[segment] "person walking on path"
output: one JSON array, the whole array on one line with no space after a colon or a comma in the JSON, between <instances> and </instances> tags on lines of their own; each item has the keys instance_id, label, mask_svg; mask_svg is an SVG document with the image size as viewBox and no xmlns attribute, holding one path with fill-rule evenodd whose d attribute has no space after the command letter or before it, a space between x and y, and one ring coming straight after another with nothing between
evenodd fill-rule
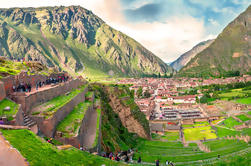
<instances>
[{"instance_id":1,"label":"person walking on path","mask_svg":"<svg viewBox=\"0 0 251 166\"><path fill-rule=\"evenodd\" d=\"M159 166L159 160L156 160L156 166Z\"/></svg>"},{"instance_id":2,"label":"person walking on path","mask_svg":"<svg viewBox=\"0 0 251 166\"><path fill-rule=\"evenodd\" d=\"M141 157L138 158L138 163L141 163Z\"/></svg>"}]
</instances>

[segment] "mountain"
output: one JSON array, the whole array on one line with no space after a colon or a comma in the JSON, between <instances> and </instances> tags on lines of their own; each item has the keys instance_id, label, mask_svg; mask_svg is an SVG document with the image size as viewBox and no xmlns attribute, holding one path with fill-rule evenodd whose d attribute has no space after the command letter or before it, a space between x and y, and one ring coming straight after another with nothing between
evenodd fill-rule
<instances>
[{"instance_id":1,"label":"mountain","mask_svg":"<svg viewBox=\"0 0 251 166\"><path fill-rule=\"evenodd\" d=\"M0 56L5 56L11 59L19 59L24 58L27 60L36 60L49 67L56 67L59 71L64 70L69 72L70 74L83 75L90 77L105 77L110 75L117 76L139 76L147 74L172 72L172 68L168 66L160 59L153 54L136 41L122 33L112 28L90 11L78 6L65 7L61 6L59 7L27 8L22 8L0 9Z\"/></svg>"},{"instance_id":2,"label":"mountain","mask_svg":"<svg viewBox=\"0 0 251 166\"><path fill-rule=\"evenodd\" d=\"M188 64L179 71L178 76L215 76L224 75L230 72L235 72L237 71L244 74L251 70L251 10L251 5L233 21L222 31L211 45L193 58L191 60Z\"/></svg>"},{"instance_id":3,"label":"mountain","mask_svg":"<svg viewBox=\"0 0 251 166\"><path fill-rule=\"evenodd\" d=\"M179 70L183 67L194 57L199 53L201 52L209 46L214 40L209 40L201 42L195 46L190 50L183 54L176 60L170 64L174 69L178 71Z\"/></svg>"}]
</instances>

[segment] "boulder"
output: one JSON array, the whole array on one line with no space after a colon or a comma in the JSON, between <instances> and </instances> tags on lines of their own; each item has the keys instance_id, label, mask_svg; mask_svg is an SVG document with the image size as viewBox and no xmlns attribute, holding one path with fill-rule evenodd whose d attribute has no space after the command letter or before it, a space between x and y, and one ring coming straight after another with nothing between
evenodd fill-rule
<instances>
[{"instance_id":1,"label":"boulder","mask_svg":"<svg viewBox=\"0 0 251 166\"><path fill-rule=\"evenodd\" d=\"M4 111L10 111L11 110L10 106L6 106L4 109Z\"/></svg>"}]
</instances>

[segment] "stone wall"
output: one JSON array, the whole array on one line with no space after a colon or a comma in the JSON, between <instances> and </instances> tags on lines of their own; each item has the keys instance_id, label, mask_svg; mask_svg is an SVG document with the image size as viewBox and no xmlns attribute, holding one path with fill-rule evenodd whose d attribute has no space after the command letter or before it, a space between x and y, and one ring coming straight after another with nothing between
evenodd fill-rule
<instances>
[{"instance_id":1,"label":"stone wall","mask_svg":"<svg viewBox=\"0 0 251 166\"><path fill-rule=\"evenodd\" d=\"M67 82L61 83L55 86L53 86L49 89L44 90L42 91L38 91L34 93L29 95L30 96L25 96L25 93L19 92L15 93L12 97L13 100L17 103L22 105L22 108L25 113L30 114L30 112L32 109L34 107L38 105L46 102L56 97L66 93L72 90L73 89L75 89L84 84L85 83L78 79L74 80L71 80Z\"/></svg>"},{"instance_id":2,"label":"stone wall","mask_svg":"<svg viewBox=\"0 0 251 166\"><path fill-rule=\"evenodd\" d=\"M96 124L96 122L96 121L94 122L92 121L92 117L95 112L97 114L96 110L94 110L93 105L91 106L89 106L82 121L81 127L80 128L78 138L80 142L80 144L81 146L86 148L86 142L87 142L91 141L89 139L88 141L90 132L89 130L91 129L90 125L93 123ZM95 129L96 127L96 126L95 124ZM97 120L97 118L95 119Z\"/></svg>"},{"instance_id":3,"label":"stone wall","mask_svg":"<svg viewBox=\"0 0 251 166\"><path fill-rule=\"evenodd\" d=\"M17 113L15 117L15 125L19 126L23 126L24 124L24 117L22 108L20 104L19 103L19 108Z\"/></svg>"},{"instance_id":4,"label":"stone wall","mask_svg":"<svg viewBox=\"0 0 251 166\"><path fill-rule=\"evenodd\" d=\"M57 112L51 118L47 119L42 118L42 121L41 119L37 119L37 121L38 127L43 134L48 137L54 137L57 125L59 124L59 122L63 120L73 109L73 108L81 102L84 102L85 100L85 94L87 90L86 91L87 87L83 92L80 93L76 96L69 102L57 110Z\"/></svg>"},{"instance_id":5,"label":"stone wall","mask_svg":"<svg viewBox=\"0 0 251 166\"><path fill-rule=\"evenodd\" d=\"M0 101L4 99L6 96L5 88L4 87L4 83L0 81Z\"/></svg>"},{"instance_id":6,"label":"stone wall","mask_svg":"<svg viewBox=\"0 0 251 166\"><path fill-rule=\"evenodd\" d=\"M46 76L42 75L28 75L25 73L21 73L18 75L14 75L16 76L12 75L1 79L1 80L4 84L4 87L7 95L11 95L9 94L13 92L12 88L14 84L16 86L20 83L30 83L32 87L36 87L35 86L38 81L41 81L42 82L46 80Z\"/></svg>"}]
</instances>

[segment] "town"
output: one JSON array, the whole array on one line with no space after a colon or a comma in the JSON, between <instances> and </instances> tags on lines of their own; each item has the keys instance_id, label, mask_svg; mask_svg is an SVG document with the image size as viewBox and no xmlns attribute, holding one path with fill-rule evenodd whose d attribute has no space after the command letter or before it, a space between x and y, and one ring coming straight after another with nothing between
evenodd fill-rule
<instances>
[{"instance_id":1,"label":"town","mask_svg":"<svg viewBox=\"0 0 251 166\"><path fill-rule=\"evenodd\" d=\"M204 94L202 92L198 87L213 85L222 85L238 83L243 82L247 82L251 81L251 76L245 75L241 77L218 78L216 79L188 78L135 78L123 79L118 82L118 84L130 84L130 90L134 90L135 94L135 101L139 107L141 111L145 114L150 123L151 132L154 133L164 134L166 132L175 132L180 131L182 125L192 125L197 122L211 122L215 120L219 120L226 115L223 108L220 110L217 104L205 103L200 102ZM228 109L227 113L229 117L233 114L240 114L242 111L251 110L251 105L240 104L222 100L221 102L228 106L228 107L224 109Z\"/></svg>"}]
</instances>

